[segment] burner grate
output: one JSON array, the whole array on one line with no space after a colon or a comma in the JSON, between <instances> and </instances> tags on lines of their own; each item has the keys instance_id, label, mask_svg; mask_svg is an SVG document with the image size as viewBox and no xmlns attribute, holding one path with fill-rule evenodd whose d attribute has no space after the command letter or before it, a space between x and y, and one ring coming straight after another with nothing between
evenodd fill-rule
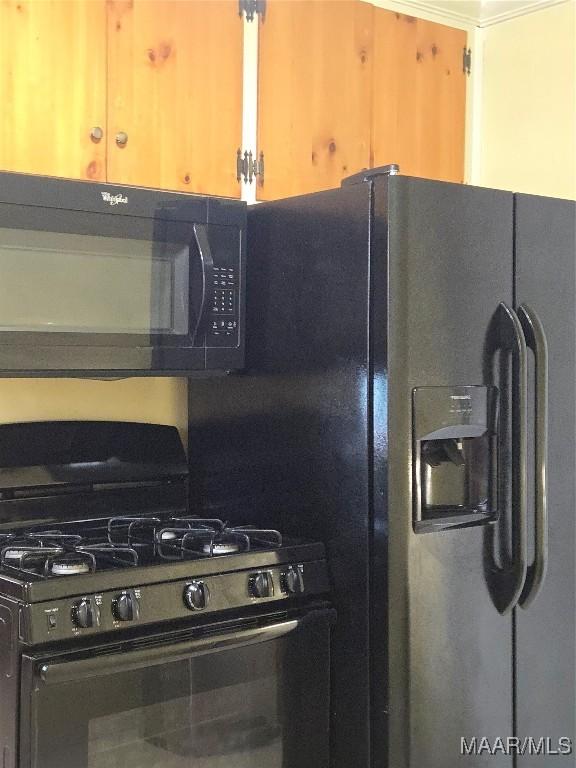
<instances>
[{"instance_id":1,"label":"burner grate","mask_svg":"<svg viewBox=\"0 0 576 768\"><path fill-rule=\"evenodd\" d=\"M98 544L84 544L76 549L77 551L87 553L95 557L98 569L98 564L106 565L107 564L120 567L135 566L139 565L139 555L135 548L131 547L113 544L109 542L105 542Z\"/></svg>"},{"instance_id":2,"label":"burner grate","mask_svg":"<svg viewBox=\"0 0 576 768\"><path fill-rule=\"evenodd\" d=\"M201 526L197 527L171 527L163 529L159 534L158 547L158 557L169 560L208 557L226 554L233 554L250 550L250 541L248 536L233 533L223 525L216 529Z\"/></svg>"},{"instance_id":3,"label":"burner grate","mask_svg":"<svg viewBox=\"0 0 576 768\"><path fill-rule=\"evenodd\" d=\"M275 549L282 546L282 536L278 531L256 528L252 526L231 526L219 519L194 516L177 517L166 514L162 517L117 516L100 520L73 521L54 530L36 529L20 532L0 533L0 567L9 571L46 578L105 570L151 565L169 560L189 560L225 556L256 550Z\"/></svg>"},{"instance_id":4,"label":"burner grate","mask_svg":"<svg viewBox=\"0 0 576 768\"><path fill-rule=\"evenodd\" d=\"M0 553L0 562L3 568L30 574L48 577L60 575L85 573L96 570L96 559L88 553L84 553L76 549L66 550L61 546L31 545L22 545L16 538L14 542L3 548Z\"/></svg>"},{"instance_id":5,"label":"burner grate","mask_svg":"<svg viewBox=\"0 0 576 768\"><path fill-rule=\"evenodd\" d=\"M279 531L255 528L248 526L229 527L225 522L218 519L188 517L172 519L173 526L164 528L159 531L157 539L157 549L159 557L166 559L185 559L193 557L210 557L227 555L250 551L254 549L274 549L282 546L282 537Z\"/></svg>"}]
</instances>

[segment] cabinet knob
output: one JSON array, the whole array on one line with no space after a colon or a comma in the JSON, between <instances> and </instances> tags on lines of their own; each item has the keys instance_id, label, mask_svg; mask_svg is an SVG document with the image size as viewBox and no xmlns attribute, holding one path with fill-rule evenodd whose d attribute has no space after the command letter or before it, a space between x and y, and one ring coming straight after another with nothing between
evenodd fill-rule
<instances>
[{"instance_id":1,"label":"cabinet knob","mask_svg":"<svg viewBox=\"0 0 576 768\"><path fill-rule=\"evenodd\" d=\"M103 130L100 126L96 126L91 129L90 133L90 137L93 142L96 143L100 142L103 137Z\"/></svg>"},{"instance_id":2,"label":"cabinet knob","mask_svg":"<svg viewBox=\"0 0 576 768\"><path fill-rule=\"evenodd\" d=\"M128 135L125 131L121 131L116 134L116 144L120 147L124 147L127 143L128 139Z\"/></svg>"}]
</instances>

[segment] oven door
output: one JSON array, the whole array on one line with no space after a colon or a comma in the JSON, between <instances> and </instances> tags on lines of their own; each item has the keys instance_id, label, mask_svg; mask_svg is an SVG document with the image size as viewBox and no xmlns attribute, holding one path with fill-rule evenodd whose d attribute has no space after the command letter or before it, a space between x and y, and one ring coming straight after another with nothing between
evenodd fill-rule
<instances>
[{"instance_id":1,"label":"oven door","mask_svg":"<svg viewBox=\"0 0 576 768\"><path fill-rule=\"evenodd\" d=\"M198 632L137 640L123 646L45 658L29 656L23 659L20 768L225 768L325 768L328 764L329 678L329 639L333 610L315 610L297 618L223 627L210 627Z\"/></svg>"}]
</instances>

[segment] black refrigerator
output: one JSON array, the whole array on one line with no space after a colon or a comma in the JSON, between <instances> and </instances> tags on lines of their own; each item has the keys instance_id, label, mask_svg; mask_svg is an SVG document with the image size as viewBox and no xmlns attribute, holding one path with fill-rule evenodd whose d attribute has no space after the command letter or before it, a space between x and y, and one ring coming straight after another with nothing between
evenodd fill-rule
<instances>
[{"instance_id":1,"label":"black refrigerator","mask_svg":"<svg viewBox=\"0 0 576 768\"><path fill-rule=\"evenodd\" d=\"M406 177L381 169L349 180L339 189L258 205L249 209L247 371L218 380L189 382L191 500L197 510L233 521L247 520L326 543L338 615L332 643L331 768L451 768L458 766L518 768L574 766L575 679L575 624L576 396L575 203Z\"/></svg>"}]
</instances>

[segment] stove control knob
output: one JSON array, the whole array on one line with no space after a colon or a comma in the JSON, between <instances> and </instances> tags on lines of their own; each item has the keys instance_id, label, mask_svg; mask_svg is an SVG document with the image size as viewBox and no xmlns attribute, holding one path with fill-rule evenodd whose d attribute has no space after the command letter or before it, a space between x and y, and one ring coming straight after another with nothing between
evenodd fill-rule
<instances>
[{"instance_id":1,"label":"stove control knob","mask_svg":"<svg viewBox=\"0 0 576 768\"><path fill-rule=\"evenodd\" d=\"M303 576L300 570L296 567L290 566L284 576L284 583L285 591L290 594L302 594L304 591L304 587Z\"/></svg>"},{"instance_id":2,"label":"stove control knob","mask_svg":"<svg viewBox=\"0 0 576 768\"><path fill-rule=\"evenodd\" d=\"M256 598L266 598L274 596L274 587L272 574L268 572L260 572L251 575L249 578L249 591L252 596Z\"/></svg>"},{"instance_id":3,"label":"stove control knob","mask_svg":"<svg viewBox=\"0 0 576 768\"><path fill-rule=\"evenodd\" d=\"M72 619L75 626L81 628L90 628L98 624L98 612L97 608L90 598L85 598L75 604L72 611Z\"/></svg>"},{"instance_id":4,"label":"stove control knob","mask_svg":"<svg viewBox=\"0 0 576 768\"><path fill-rule=\"evenodd\" d=\"M209 603L210 597L209 589L205 583L201 581L194 581L186 587L184 594L184 600L188 608L195 611L205 609Z\"/></svg>"},{"instance_id":5,"label":"stove control knob","mask_svg":"<svg viewBox=\"0 0 576 768\"><path fill-rule=\"evenodd\" d=\"M116 620L125 622L134 620L139 618L139 601L132 592L125 592L118 596L113 603L113 613Z\"/></svg>"}]
</instances>

